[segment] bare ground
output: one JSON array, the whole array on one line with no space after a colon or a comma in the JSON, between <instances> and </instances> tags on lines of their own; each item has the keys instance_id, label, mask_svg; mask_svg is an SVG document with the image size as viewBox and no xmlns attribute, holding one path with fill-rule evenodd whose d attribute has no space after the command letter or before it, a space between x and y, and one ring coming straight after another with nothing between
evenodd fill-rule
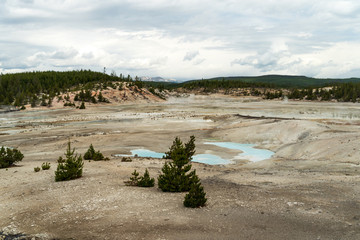
<instances>
[{"instance_id":1,"label":"bare ground","mask_svg":"<svg viewBox=\"0 0 360 240\"><path fill-rule=\"evenodd\" d=\"M360 104L264 101L252 98L232 98L213 95L174 99L160 103L114 104L90 106L85 110L67 109L41 110L4 114L0 116L0 145L19 148L26 157L15 167L0 170L0 232L25 234L36 239L252 239L360 239ZM157 177L165 160L145 158L133 158L133 162L125 163L113 154L129 154L132 149L141 147L158 152L167 151L176 135L186 141L190 135L196 135L197 153L212 153L229 159L239 153L203 143L210 140L255 143L259 147L272 150L276 153L271 159L255 163L239 161L235 164L216 166L193 163L207 194L208 202L206 208L190 209L183 207L182 203L185 193L163 193L157 188L126 187L123 181L129 178L134 169L143 172L148 168L151 176ZM83 154L91 143L111 160L103 162L85 161L83 178L65 182L54 182L56 159L64 153L69 136L78 153ZM34 172L33 168L46 161L50 162L52 167L49 171Z\"/></svg>"}]
</instances>

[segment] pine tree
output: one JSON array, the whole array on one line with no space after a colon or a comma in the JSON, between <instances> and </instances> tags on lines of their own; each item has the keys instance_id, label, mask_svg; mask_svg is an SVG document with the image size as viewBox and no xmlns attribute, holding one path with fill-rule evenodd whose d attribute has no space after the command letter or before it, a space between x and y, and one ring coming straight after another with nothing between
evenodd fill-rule
<instances>
[{"instance_id":1,"label":"pine tree","mask_svg":"<svg viewBox=\"0 0 360 240\"><path fill-rule=\"evenodd\" d=\"M103 102L104 100L103 96L101 91L100 91L98 96L98 100L99 102Z\"/></svg>"},{"instance_id":2,"label":"pine tree","mask_svg":"<svg viewBox=\"0 0 360 240\"><path fill-rule=\"evenodd\" d=\"M165 163L162 169L162 174L159 175L158 180L158 185L161 190L165 192L180 192L189 191L195 172L193 171L189 172L192 166L190 162L195 152L195 137L191 135L189 142L184 145L177 136L174 141L168 152L165 153L165 159L170 159L173 160Z\"/></svg>"},{"instance_id":3,"label":"pine tree","mask_svg":"<svg viewBox=\"0 0 360 240\"><path fill-rule=\"evenodd\" d=\"M200 182L200 180L197 176L196 173L193 178L193 182L190 189L189 193L185 195L184 201L183 203L185 207L189 207L194 208L201 207L205 206L205 205L207 201L206 196L205 198L206 194L204 191L203 187Z\"/></svg>"},{"instance_id":4,"label":"pine tree","mask_svg":"<svg viewBox=\"0 0 360 240\"><path fill-rule=\"evenodd\" d=\"M144 174L145 175L141 177L140 180L139 180L137 185L140 187L153 187L155 182L155 179L154 178L150 178L150 176L148 170L146 169Z\"/></svg>"},{"instance_id":5,"label":"pine tree","mask_svg":"<svg viewBox=\"0 0 360 240\"><path fill-rule=\"evenodd\" d=\"M95 150L92 144L91 144L89 148L85 154L84 153L84 158L85 160L89 160L93 159L93 155L95 154Z\"/></svg>"},{"instance_id":6,"label":"pine tree","mask_svg":"<svg viewBox=\"0 0 360 240\"><path fill-rule=\"evenodd\" d=\"M15 149L7 148L3 146L2 146L0 150L0 168L6 168L10 166L14 165L14 163L21 161L24 157L24 156L19 150Z\"/></svg>"},{"instance_id":7,"label":"pine tree","mask_svg":"<svg viewBox=\"0 0 360 240\"><path fill-rule=\"evenodd\" d=\"M59 157L57 169L55 172L55 181L64 181L79 178L82 176L83 166L83 161L82 157L77 155L76 153L74 156L75 148L71 151L71 144L69 139L67 150L65 154L65 160L61 157Z\"/></svg>"},{"instance_id":8,"label":"pine tree","mask_svg":"<svg viewBox=\"0 0 360 240\"><path fill-rule=\"evenodd\" d=\"M129 181L124 181L124 183L128 186L137 186L140 178L139 179L139 174L135 169L133 173L132 174L132 178L131 176Z\"/></svg>"},{"instance_id":9,"label":"pine tree","mask_svg":"<svg viewBox=\"0 0 360 240\"><path fill-rule=\"evenodd\" d=\"M86 108L84 102L82 102L79 108L80 109L85 109Z\"/></svg>"},{"instance_id":10,"label":"pine tree","mask_svg":"<svg viewBox=\"0 0 360 240\"><path fill-rule=\"evenodd\" d=\"M91 144L89 148L85 154L84 155L84 159L87 160L101 161L102 160L109 160L109 158L105 158L101 152L99 151L95 151L95 150L92 144Z\"/></svg>"}]
</instances>

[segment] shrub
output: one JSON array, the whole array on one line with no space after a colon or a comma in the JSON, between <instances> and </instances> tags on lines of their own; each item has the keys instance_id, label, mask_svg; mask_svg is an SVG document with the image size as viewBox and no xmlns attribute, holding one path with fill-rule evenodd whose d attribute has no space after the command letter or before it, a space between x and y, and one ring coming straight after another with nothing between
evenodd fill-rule
<instances>
[{"instance_id":1,"label":"shrub","mask_svg":"<svg viewBox=\"0 0 360 240\"><path fill-rule=\"evenodd\" d=\"M89 148L85 154L84 155L84 159L86 160L90 160L92 159L94 154L95 154L95 150L92 144L91 144Z\"/></svg>"},{"instance_id":2,"label":"shrub","mask_svg":"<svg viewBox=\"0 0 360 240\"><path fill-rule=\"evenodd\" d=\"M205 206L205 204L207 200L205 196L206 196L206 193L204 191L199 179L195 173L193 180L189 193L186 195L183 203L185 207L189 207L194 208L201 207Z\"/></svg>"},{"instance_id":3,"label":"shrub","mask_svg":"<svg viewBox=\"0 0 360 240\"><path fill-rule=\"evenodd\" d=\"M195 143L194 145L195 137L191 135L189 142L184 145L177 136L173 142L173 143L168 152L164 153L166 154L164 158L173 160L165 163L162 169L162 174L159 175L158 180L158 185L161 190L165 192L180 192L189 191L191 186L193 177L194 177L195 173L194 171L189 172L192 166L190 162L195 151Z\"/></svg>"},{"instance_id":4,"label":"shrub","mask_svg":"<svg viewBox=\"0 0 360 240\"><path fill-rule=\"evenodd\" d=\"M86 108L84 102L82 102L79 108L80 109L85 109Z\"/></svg>"},{"instance_id":5,"label":"shrub","mask_svg":"<svg viewBox=\"0 0 360 240\"><path fill-rule=\"evenodd\" d=\"M75 107L75 104L70 102L66 102L64 105L64 107L68 106L71 107Z\"/></svg>"},{"instance_id":6,"label":"shrub","mask_svg":"<svg viewBox=\"0 0 360 240\"><path fill-rule=\"evenodd\" d=\"M19 150L15 149L5 148L7 147L2 146L0 150L0 168L6 168L10 166L15 165L13 164L22 160L24 156Z\"/></svg>"},{"instance_id":7,"label":"shrub","mask_svg":"<svg viewBox=\"0 0 360 240\"><path fill-rule=\"evenodd\" d=\"M130 186L137 186L140 179L138 176L139 176L139 174L135 169L133 173L132 174L132 178L131 176L129 181L124 181L125 185Z\"/></svg>"},{"instance_id":8,"label":"shrub","mask_svg":"<svg viewBox=\"0 0 360 240\"><path fill-rule=\"evenodd\" d=\"M42 170L46 170L50 169L50 163L46 162L41 164L43 165L41 166Z\"/></svg>"},{"instance_id":9,"label":"shrub","mask_svg":"<svg viewBox=\"0 0 360 240\"><path fill-rule=\"evenodd\" d=\"M39 172L40 171L40 167L35 167L34 170L35 172Z\"/></svg>"},{"instance_id":10,"label":"shrub","mask_svg":"<svg viewBox=\"0 0 360 240\"><path fill-rule=\"evenodd\" d=\"M95 150L92 144L91 144L89 148L85 154L84 155L84 159L87 160L92 160L96 161L105 160L109 160L109 158L105 158L101 152L99 151L95 151Z\"/></svg>"},{"instance_id":11,"label":"shrub","mask_svg":"<svg viewBox=\"0 0 360 240\"><path fill-rule=\"evenodd\" d=\"M74 156L75 148L71 151L71 144L69 139L67 150L65 154L65 159L60 158L59 156L57 170L55 172L55 181L64 181L79 178L82 176L83 166L83 161L82 157L77 155L76 153Z\"/></svg>"},{"instance_id":12,"label":"shrub","mask_svg":"<svg viewBox=\"0 0 360 240\"><path fill-rule=\"evenodd\" d=\"M121 162L132 162L132 159L129 157L123 157L121 160Z\"/></svg>"},{"instance_id":13,"label":"shrub","mask_svg":"<svg viewBox=\"0 0 360 240\"><path fill-rule=\"evenodd\" d=\"M146 168L146 172L145 170L144 176L142 176L138 182L137 186L142 187L153 187L155 182L155 179L154 178L150 178L150 176L148 171Z\"/></svg>"}]
</instances>

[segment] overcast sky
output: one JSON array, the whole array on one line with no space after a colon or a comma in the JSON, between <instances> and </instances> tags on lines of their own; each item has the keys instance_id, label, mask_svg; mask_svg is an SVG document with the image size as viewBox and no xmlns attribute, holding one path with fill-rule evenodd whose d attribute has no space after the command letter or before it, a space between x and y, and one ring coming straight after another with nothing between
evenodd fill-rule
<instances>
[{"instance_id":1,"label":"overcast sky","mask_svg":"<svg viewBox=\"0 0 360 240\"><path fill-rule=\"evenodd\" d=\"M303 75L314 77L360 77L360 0L354 0L180 0L103 0L0 0L0 73L39 70L66 70L89 69L102 72L105 66L108 73L113 72L141 76L160 76L168 78L189 79L222 76L280 74Z\"/></svg>"}]
</instances>

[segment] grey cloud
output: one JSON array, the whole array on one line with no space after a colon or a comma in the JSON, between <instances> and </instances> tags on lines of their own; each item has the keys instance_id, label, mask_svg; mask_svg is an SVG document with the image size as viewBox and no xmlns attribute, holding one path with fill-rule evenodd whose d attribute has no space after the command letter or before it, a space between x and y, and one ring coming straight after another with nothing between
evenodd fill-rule
<instances>
[{"instance_id":1,"label":"grey cloud","mask_svg":"<svg viewBox=\"0 0 360 240\"><path fill-rule=\"evenodd\" d=\"M188 52L187 52L183 59L183 61L190 61L194 59L195 57L199 55L199 51L190 51Z\"/></svg>"},{"instance_id":2,"label":"grey cloud","mask_svg":"<svg viewBox=\"0 0 360 240\"><path fill-rule=\"evenodd\" d=\"M194 65L199 65L205 61L207 59L203 58L201 59L199 59L194 62Z\"/></svg>"},{"instance_id":3,"label":"grey cloud","mask_svg":"<svg viewBox=\"0 0 360 240\"><path fill-rule=\"evenodd\" d=\"M94 58L94 54L91 52L86 52L88 53L83 53L82 56L83 58L90 59Z\"/></svg>"},{"instance_id":4,"label":"grey cloud","mask_svg":"<svg viewBox=\"0 0 360 240\"><path fill-rule=\"evenodd\" d=\"M258 53L255 55L248 56L244 58L236 59L231 62L231 65L236 65L251 66L263 72L278 70L284 70L292 68L293 66L302 63L301 59L295 59L289 60L288 58L293 55L289 51L285 50L279 51L274 51L270 50L263 53Z\"/></svg>"},{"instance_id":5,"label":"grey cloud","mask_svg":"<svg viewBox=\"0 0 360 240\"><path fill-rule=\"evenodd\" d=\"M40 66L44 61L49 60L49 66L62 64L61 60L72 60L81 53L81 49L66 50L66 41L60 45L56 45L50 42L41 46L29 41L29 36L40 36L47 33L56 35L71 30L75 38L81 38L81 34L85 33L91 36L98 30L110 28L120 31L134 32L155 30L164 33L159 38L172 38L189 45L203 41L211 41L215 43L201 48L199 44L184 49L200 49L197 51L189 51L182 59L177 56L180 61L192 61L193 65L202 64L206 59L199 59L199 51L214 54L226 55L230 53L249 55L233 60L232 66L251 66L264 72L276 69L283 70L296 63L280 61L291 55L304 53L309 54L316 54L314 47L328 48L335 42L358 42L360 38L359 24L360 20L360 1L319 0L315 2L311 0L293 1L282 0L276 1L250 0L237 1L229 0L219 1L215 0L181 1L105 1L87 0L69 1L53 0L45 1L19 0L17 1L0 1L0 48L4 54L1 60L2 64L10 68L18 63L21 67L32 66ZM134 43L133 49L126 49L124 53L104 43L100 47L105 57L114 52L126 62L135 55L140 58L144 55ZM285 38L289 47L289 52L268 52L269 44L275 38ZM153 59L147 69L152 70L170 62L171 56L167 53L169 61L154 53ZM82 53L81 57L85 65L88 61L96 67L95 60L101 62L90 49L88 53ZM122 68L129 71L147 70L142 66L138 68L132 66ZM35 56L34 62L25 62L31 56ZM119 40L126 36L118 36ZM146 49L152 49L150 44ZM211 60L207 59L206 64ZM305 67L302 71L306 72Z\"/></svg>"},{"instance_id":6,"label":"grey cloud","mask_svg":"<svg viewBox=\"0 0 360 240\"><path fill-rule=\"evenodd\" d=\"M75 57L78 53L79 52L74 49L68 49L64 50L56 51L50 54L49 57L53 59L67 59Z\"/></svg>"}]
</instances>

